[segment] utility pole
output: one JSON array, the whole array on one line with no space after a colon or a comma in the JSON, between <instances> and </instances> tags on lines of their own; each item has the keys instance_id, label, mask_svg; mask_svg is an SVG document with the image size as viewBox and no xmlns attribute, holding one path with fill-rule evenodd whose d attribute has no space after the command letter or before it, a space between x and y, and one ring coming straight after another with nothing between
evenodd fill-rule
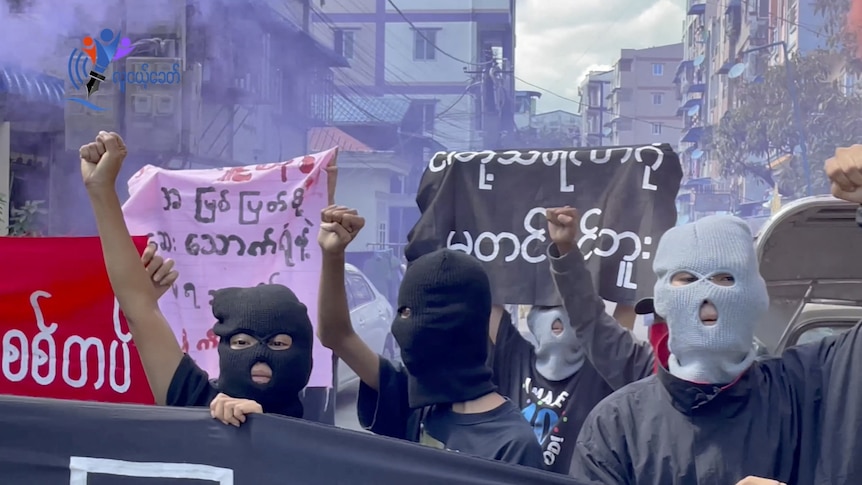
<instances>
[{"instance_id":1,"label":"utility pole","mask_svg":"<svg viewBox=\"0 0 862 485\"><path fill-rule=\"evenodd\" d=\"M505 101L504 96L508 96L507 83L504 82L506 76L513 74L514 70L507 70L500 64L506 61L495 59L492 48L489 46L484 49L484 56L483 67L478 70L469 70L464 67L464 73L479 76L479 82L480 88L479 93L480 99L477 119L480 120L483 133L483 144L482 149L490 149L494 150L502 148L501 141Z\"/></svg>"}]
</instances>

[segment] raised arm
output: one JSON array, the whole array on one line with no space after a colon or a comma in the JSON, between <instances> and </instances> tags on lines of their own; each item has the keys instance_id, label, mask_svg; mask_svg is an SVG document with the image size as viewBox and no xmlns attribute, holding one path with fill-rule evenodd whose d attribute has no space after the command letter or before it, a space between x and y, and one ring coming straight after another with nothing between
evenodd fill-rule
<instances>
[{"instance_id":1,"label":"raised arm","mask_svg":"<svg viewBox=\"0 0 862 485\"><path fill-rule=\"evenodd\" d=\"M375 391L379 390L380 361L378 356L359 336L352 327L345 285L345 251L348 244L353 240L364 225L365 221L355 210L333 205L324 209L321 214L321 224L318 241L322 249L323 256L318 305L318 318L317 333L322 344L330 349L354 371L362 382Z\"/></svg>"},{"instance_id":2,"label":"raised arm","mask_svg":"<svg viewBox=\"0 0 862 485\"><path fill-rule=\"evenodd\" d=\"M576 209L565 207L548 209L547 214L550 238L553 242L548 251L552 276L577 337L584 347L587 357L599 373L612 388L617 389L651 375L654 367L654 355L649 343L640 341L628 330L606 313L604 302L594 289L591 276L577 247L579 216Z\"/></svg>"},{"instance_id":3,"label":"raised arm","mask_svg":"<svg viewBox=\"0 0 862 485\"><path fill-rule=\"evenodd\" d=\"M122 139L115 133L100 132L95 142L81 147L80 152L82 176L93 208L101 241L106 268L114 293L129 323L129 327L157 404L165 404L170 383L184 354L157 304L158 295L133 243L125 223L119 198L115 189L116 180L127 151Z\"/></svg>"}]
</instances>

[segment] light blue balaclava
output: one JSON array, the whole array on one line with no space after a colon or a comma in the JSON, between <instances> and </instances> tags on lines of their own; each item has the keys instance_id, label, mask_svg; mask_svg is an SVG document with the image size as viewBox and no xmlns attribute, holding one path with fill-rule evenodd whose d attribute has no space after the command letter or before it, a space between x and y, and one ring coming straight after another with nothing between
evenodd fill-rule
<instances>
[{"instance_id":1,"label":"light blue balaclava","mask_svg":"<svg viewBox=\"0 0 862 485\"><path fill-rule=\"evenodd\" d=\"M527 316L527 327L536 340L535 350L536 356L536 371L546 379L556 382L569 378L581 368L585 359L585 354L575 335L574 330L571 326L567 314L562 307L537 307L533 306ZM556 320L560 320L563 330L559 335L555 335L552 330L552 325Z\"/></svg>"},{"instance_id":2,"label":"light blue balaclava","mask_svg":"<svg viewBox=\"0 0 862 485\"><path fill-rule=\"evenodd\" d=\"M760 274L752 236L748 225L741 219L731 216L708 216L695 222L675 227L667 231L661 239L656 252L653 266L657 279L654 290L655 312L666 317L669 334L669 372L677 377L692 382L714 384L726 384L732 382L750 366L755 357L753 342L755 325L768 309L769 299L765 282ZM717 310L718 317L715 325L707 326L700 321L700 308L705 301L711 302ZM699 280L681 286L673 286L671 282L674 275L682 272L689 273ZM721 286L710 281L710 277L722 273L731 274L735 280L731 286Z\"/></svg>"}]
</instances>

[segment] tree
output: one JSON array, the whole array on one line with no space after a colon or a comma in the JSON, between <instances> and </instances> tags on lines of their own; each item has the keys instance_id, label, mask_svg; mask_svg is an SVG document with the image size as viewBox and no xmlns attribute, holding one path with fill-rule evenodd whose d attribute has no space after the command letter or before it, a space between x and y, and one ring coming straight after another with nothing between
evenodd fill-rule
<instances>
[{"instance_id":1,"label":"tree","mask_svg":"<svg viewBox=\"0 0 862 485\"><path fill-rule=\"evenodd\" d=\"M788 85L788 69L785 65L770 66L760 80L748 81L741 77L730 80L733 91L733 106L724 116L708 137L707 144L717 157L723 176L755 175L771 186L775 185L774 174L762 160L788 155L790 160L779 173L777 182L782 195L797 197L805 194L806 188L803 165L800 154L800 130L793 113L793 97ZM789 65L796 89L796 99L807 146L813 193L827 193L828 186L823 169L823 162L833 155L836 147L857 143L862 137L862 98L857 94L846 95L838 82L829 82L829 75L835 70L836 54L820 51L790 59Z\"/></svg>"},{"instance_id":2,"label":"tree","mask_svg":"<svg viewBox=\"0 0 862 485\"><path fill-rule=\"evenodd\" d=\"M852 25L848 18L852 2L860 0L813 0L814 15L819 17L820 25L819 30L826 40L826 47L831 51L837 52L857 70L859 69L859 41L858 37L860 33L858 29L862 26Z\"/></svg>"}]
</instances>

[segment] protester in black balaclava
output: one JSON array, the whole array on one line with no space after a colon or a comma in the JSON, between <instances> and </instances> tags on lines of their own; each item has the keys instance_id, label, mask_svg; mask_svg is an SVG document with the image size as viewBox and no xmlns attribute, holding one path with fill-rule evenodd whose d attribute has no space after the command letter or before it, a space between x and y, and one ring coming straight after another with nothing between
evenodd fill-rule
<instances>
[{"instance_id":1,"label":"protester in black balaclava","mask_svg":"<svg viewBox=\"0 0 862 485\"><path fill-rule=\"evenodd\" d=\"M534 435L514 404L496 392L491 370L486 363L488 352L488 323L492 306L489 280L480 263L466 253L443 249L419 257L408 266L401 284L392 332L401 349L402 365L379 356L362 341L352 328L344 281L345 249L365 223L356 211L332 205L323 211L319 240L323 253L320 294L318 334L323 345L329 348L359 376L361 383L357 405L360 423L374 433L419 442L433 447L458 451L480 457L541 468L541 450Z\"/></svg>"},{"instance_id":2,"label":"protester in black balaclava","mask_svg":"<svg viewBox=\"0 0 862 485\"><path fill-rule=\"evenodd\" d=\"M308 383L312 368L313 329L305 307L291 290L282 285L269 284L248 288L228 288L217 291L213 298L213 313L217 320L213 330L220 339L218 347L220 372L217 385L218 391L235 398L251 399L259 403L265 412L302 418L303 408L298 395Z\"/></svg>"},{"instance_id":3,"label":"protester in black balaclava","mask_svg":"<svg viewBox=\"0 0 862 485\"><path fill-rule=\"evenodd\" d=\"M219 387L234 395L216 397L219 391L189 356L183 353L171 328L159 308L157 300L177 277L171 260L156 262L153 257L143 265L126 227L119 199L115 190L116 180L127 151L119 134L101 132L95 142L82 146L80 150L82 176L94 211L108 275L115 295L124 314L157 404L179 406L207 406L213 403L212 414L224 422L239 425L247 412L260 412L259 399L264 411L301 417L302 411L297 395L307 382L310 374L313 331L305 308L290 290L280 285L266 285L253 288L221 290L215 297L213 310L218 322L213 330L223 338L219 345L222 378ZM154 290L153 283L164 288Z\"/></svg>"}]
</instances>

